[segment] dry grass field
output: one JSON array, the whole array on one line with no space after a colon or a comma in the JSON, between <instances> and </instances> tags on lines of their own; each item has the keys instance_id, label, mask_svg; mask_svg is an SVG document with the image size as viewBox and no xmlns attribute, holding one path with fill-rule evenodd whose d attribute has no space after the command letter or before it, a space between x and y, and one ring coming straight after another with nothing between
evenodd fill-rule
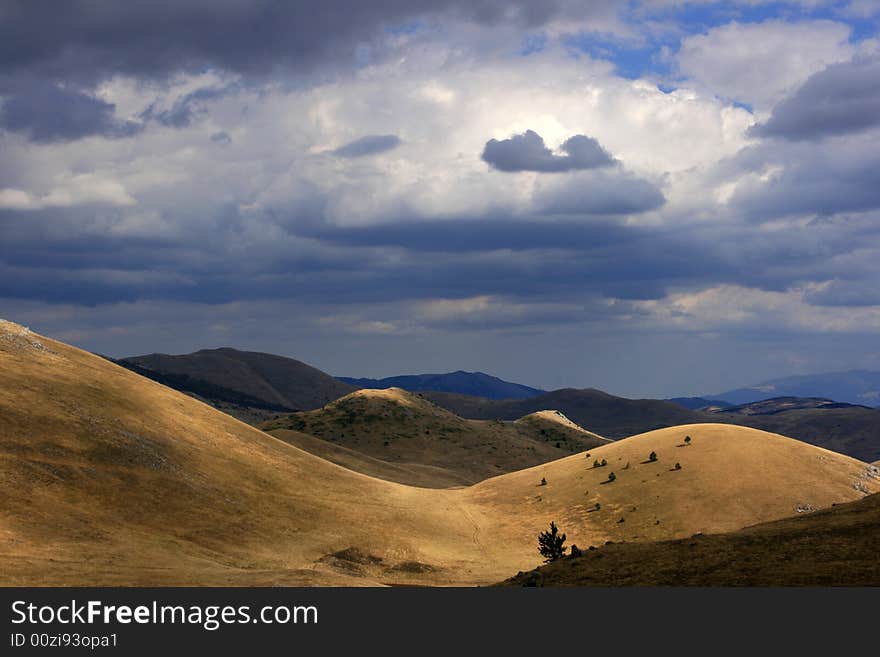
<instances>
[{"instance_id":1,"label":"dry grass field","mask_svg":"<svg viewBox=\"0 0 880 657\"><path fill-rule=\"evenodd\" d=\"M537 565L536 534L553 520L581 547L610 540L645 541L734 529L856 499L880 488L867 464L784 437L727 425L694 425L642 434L536 467L488 479L473 486L442 490L398 484L344 468L249 426L194 399L139 376L96 356L2 321L0 337L0 585L363 585L396 584L464 585L491 583ZM606 459L608 466L592 469L593 459ZM645 462L652 450L658 454L658 462ZM693 437L690 446L682 446L685 434ZM612 469L618 478L603 485Z\"/></svg>"}]
</instances>

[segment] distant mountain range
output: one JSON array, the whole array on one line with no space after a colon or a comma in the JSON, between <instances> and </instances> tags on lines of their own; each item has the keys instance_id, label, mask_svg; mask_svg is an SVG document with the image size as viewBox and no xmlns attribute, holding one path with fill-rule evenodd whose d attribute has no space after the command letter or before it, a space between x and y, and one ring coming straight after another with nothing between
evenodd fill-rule
<instances>
[{"instance_id":1,"label":"distant mountain range","mask_svg":"<svg viewBox=\"0 0 880 657\"><path fill-rule=\"evenodd\" d=\"M455 371L450 373L436 374L402 375L379 379L336 377L341 381L359 388L385 389L395 387L414 392L422 392L426 391L455 393L496 400L505 399L525 399L543 394L547 391L511 382L480 372Z\"/></svg>"},{"instance_id":2,"label":"distant mountain range","mask_svg":"<svg viewBox=\"0 0 880 657\"><path fill-rule=\"evenodd\" d=\"M702 397L677 397L666 400L691 410L720 409L728 408L733 404L721 400Z\"/></svg>"},{"instance_id":3,"label":"distant mountain range","mask_svg":"<svg viewBox=\"0 0 880 657\"><path fill-rule=\"evenodd\" d=\"M567 388L545 393L526 399L494 400L444 392L424 392L424 396L436 404L464 418L488 420L513 420L544 409L556 409L577 424L608 438L617 439L655 429L694 422L708 421L709 415L693 412L667 401L648 399L635 400L614 396L599 390Z\"/></svg>"},{"instance_id":4,"label":"distant mountain range","mask_svg":"<svg viewBox=\"0 0 880 657\"><path fill-rule=\"evenodd\" d=\"M836 401L875 407L880 406L880 372L864 370L851 370L847 371L793 376L769 380L753 386L731 390L714 395L703 396L712 400L721 400L733 405L745 404L780 397L821 397Z\"/></svg>"},{"instance_id":5,"label":"distant mountain range","mask_svg":"<svg viewBox=\"0 0 880 657\"><path fill-rule=\"evenodd\" d=\"M283 412L315 410L362 387L377 388L399 387L422 393L427 399L461 417L480 420L514 420L535 412L554 408L586 429L615 440L659 428L692 423L721 423L742 425L779 433L870 462L880 459L880 409L846 403L831 395L785 395L736 404L720 402L712 396L666 400L621 398L593 389L567 389L545 392L479 373L462 372L383 379L338 379L297 360L268 354L224 348L198 351L192 354L174 356L155 354L122 359L116 362L137 373L198 398L227 413L252 424L264 422Z\"/></svg>"}]
</instances>

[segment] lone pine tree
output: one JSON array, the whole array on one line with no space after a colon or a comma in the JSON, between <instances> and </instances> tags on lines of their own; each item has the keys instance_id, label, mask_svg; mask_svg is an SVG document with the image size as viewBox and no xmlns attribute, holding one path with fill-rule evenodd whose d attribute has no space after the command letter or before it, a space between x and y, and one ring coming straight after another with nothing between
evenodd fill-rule
<instances>
[{"instance_id":1,"label":"lone pine tree","mask_svg":"<svg viewBox=\"0 0 880 657\"><path fill-rule=\"evenodd\" d=\"M538 541L539 546L538 549L540 553L544 558L545 564L559 559L563 557L565 552L564 544L567 536L563 533L560 535L555 522L551 521L549 531L543 531L539 534Z\"/></svg>"}]
</instances>

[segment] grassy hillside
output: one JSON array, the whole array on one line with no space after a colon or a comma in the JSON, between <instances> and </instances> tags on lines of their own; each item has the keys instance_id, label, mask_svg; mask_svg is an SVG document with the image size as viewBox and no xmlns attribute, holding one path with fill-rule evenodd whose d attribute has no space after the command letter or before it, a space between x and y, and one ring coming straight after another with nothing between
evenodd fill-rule
<instances>
[{"instance_id":1,"label":"grassy hillside","mask_svg":"<svg viewBox=\"0 0 880 657\"><path fill-rule=\"evenodd\" d=\"M551 414L530 416L514 422L465 420L435 405L420 395L395 388L379 390L359 390L314 411L281 416L259 426L284 441L292 437L287 430L314 436L335 446L345 448L345 452L334 451L312 441L307 442L293 436L295 444L306 449L317 448L320 455L342 465L354 467L353 461L340 458L343 453L348 459L351 451L395 465L393 480L403 483L441 487L476 482L489 477L545 462L607 442L604 438L583 429L563 417ZM375 469L360 470L381 477Z\"/></svg>"},{"instance_id":2,"label":"grassy hillside","mask_svg":"<svg viewBox=\"0 0 880 657\"><path fill-rule=\"evenodd\" d=\"M877 565L877 547L880 543L880 495L875 494L864 499L796 517L758 525L730 533L695 536L678 540L649 543L616 543L586 550L580 558L566 558L530 572L522 572L502 584L510 586L880 586L880 569Z\"/></svg>"},{"instance_id":3,"label":"grassy hillside","mask_svg":"<svg viewBox=\"0 0 880 657\"><path fill-rule=\"evenodd\" d=\"M647 541L734 530L760 521L773 520L855 499L880 490L880 476L868 464L785 437L743 427L720 424L697 424L658 430L617 441L582 454L481 482L470 489L482 504L495 509L499 522L508 524L503 533L536 535L553 519L578 546L600 545L607 541ZM593 463L605 460L608 465L594 468ZM608 483L610 472L615 473L615 481ZM650 462L651 451L658 459Z\"/></svg>"},{"instance_id":4,"label":"grassy hillside","mask_svg":"<svg viewBox=\"0 0 880 657\"><path fill-rule=\"evenodd\" d=\"M439 490L401 485L348 470L257 430L202 403L88 353L2 322L0 326L0 585L229 585L486 584L537 565L536 534L554 519L578 545L602 544L607 540L653 540L688 536L697 532L723 531L795 514L799 505L806 509L857 499L880 488L864 463L779 436L726 425L697 425L655 432L603 446L537 467L492 478L467 488ZM649 450L657 450L658 463L640 463ZM602 484L612 466L619 477L612 484ZM610 466L591 469L593 458L605 458ZM678 448L683 432L692 436L692 445ZM682 462L683 470L670 470L672 459Z\"/></svg>"},{"instance_id":5,"label":"grassy hillside","mask_svg":"<svg viewBox=\"0 0 880 657\"><path fill-rule=\"evenodd\" d=\"M276 439L195 400L88 353L2 323L0 335L0 584L184 585L189 584L350 584L383 582L478 583L516 563L514 558L473 543L474 525L467 498L450 491L433 491L394 484L349 471ZM364 575L357 564L331 555L351 547L381 560Z\"/></svg>"}]
</instances>

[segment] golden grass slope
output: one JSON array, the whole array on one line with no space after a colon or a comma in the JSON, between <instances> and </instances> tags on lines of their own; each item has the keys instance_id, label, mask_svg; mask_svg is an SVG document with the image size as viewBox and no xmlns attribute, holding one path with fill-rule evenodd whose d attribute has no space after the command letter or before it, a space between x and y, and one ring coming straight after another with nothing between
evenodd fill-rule
<instances>
[{"instance_id":1,"label":"golden grass slope","mask_svg":"<svg viewBox=\"0 0 880 657\"><path fill-rule=\"evenodd\" d=\"M531 469L493 478L468 488L440 490L401 485L353 472L267 435L199 402L88 353L2 322L0 340L0 585L316 585L402 583L474 585L493 582L537 565L536 533L554 519L582 547L607 540L650 540L732 528L795 514L799 505L824 506L857 498L880 487L866 464L783 437L726 425L697 425L648 433L594 449L589 460L583 453ZM606 458L610 466L591 470L593 457ZM619 478L612 484L600 484L612 467ZM652 449L658 451L659 463L641 463ZM677 447L686 432L694 438L690 447ZM674 460L683 463L680 471L669 470ZM589 512L597 500L602 510Z\"/></svg>"},{"instance_id":2,"label":"golden grass slope","mask_svg":"<svg viewBox=\"0 0 880 657\"><path fill-rule=\"evenodd\" d=\"M657 430L617 441L582 454L485 481L469 489L472 496L481 505L494 510L503 534L536 533L543 525L537 519L553 519L580 548L609 541L644 541L686 536L696 533L721 532L811 511L880 491L880 475L872 465L789 438L753 429L723 424L695 424ZM605 467L592 467L595 462L607 461ZM657 454L656 462L650 462L651 451ZM611 471L616 479L608 482Z\"/></svg>"},{"instance_id":3,"label":"golden grass slope","mask_svg":"<svg viewBox=\"0 0 880 657\"><path fill-rule=\"evenodd\" d=\"M346 467L402 483L434 487L446 487L474 483L493 476L556 459L607 442L604 438L585 430L552 411L532 414L516 422L493 420L466 420L436 405L419 395L399 388L358 390L313 411L288 414L264 423L260 427L277 437ZM376 470L377 460L391 464L393 469ZM326 441L321 443L303 438L302 433ZM355 453L363 455L367 460L351 460Z\"/></svg>"},{"instance_id":4,"label":"golden grass slope","mask_svg":"<svg viewBox=\"0 0 880 657\"><path fill-rule=\"evenodd\" d=\"M4 324L0 333L0 584L343 584L417 580L435 583L470 583L487 581L488 571L506 572L502 553L489 568L484 560L491 550L473 543L475 529L465 496L398 485L355 473L295 448L184 395L136 375L91 354ZM365 580L325 562L326 555L351 546L382 558L382 567ZM414 562L429 564L437 570L420 573Z\"/></svg>"}]
</instances>

